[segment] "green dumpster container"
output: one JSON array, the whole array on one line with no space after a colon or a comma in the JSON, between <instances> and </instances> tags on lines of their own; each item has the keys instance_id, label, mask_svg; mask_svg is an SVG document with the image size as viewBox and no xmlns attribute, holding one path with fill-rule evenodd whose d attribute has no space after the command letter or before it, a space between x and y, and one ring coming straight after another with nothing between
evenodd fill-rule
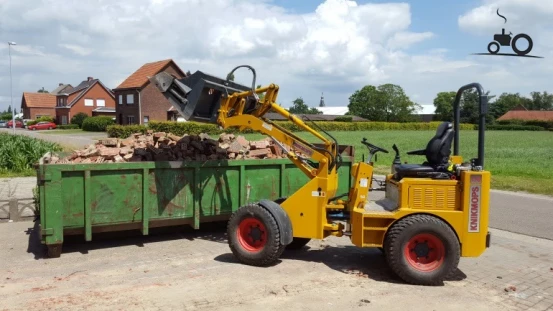
<instances>
[{"instance_id":1,"label":"green dumpster container","mask_svg":"<svg viewBox=\"0 0 553 311\"><path fill-rule=\"evenodd\" d=\"M42 243L47 246L49 257L60 257L64 235L84 235L85 241L91 241L93 233L139 229L147 236L149 228L179 225L189 225L198 230L201 223L227 220L234 211L244 204L262 199L275 199L291 195L307 182L308 178L289 159L266 159L262 160L239 160L195 162L148 162L81 164L38 164L37 169L39 196L40 233ZM344 161L339 169L339 188L337 194L347 193L351 185L350 169L354 159L354 150L352 146L339 146Z\"/></svg>"}]
</instances>

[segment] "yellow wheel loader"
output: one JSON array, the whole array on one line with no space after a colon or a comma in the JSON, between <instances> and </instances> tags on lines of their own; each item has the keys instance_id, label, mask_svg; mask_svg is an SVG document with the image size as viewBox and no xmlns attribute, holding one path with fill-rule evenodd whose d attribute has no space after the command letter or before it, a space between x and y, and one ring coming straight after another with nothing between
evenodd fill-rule
<instances>
[{"instance_id":1,"label":"yellow wheel loader","mask_svg":"<svg viewBox=\"0 0 553 311\"><path fill-rule=\"evenodd\" d=\"M362 140L369 152L367 160L353 165L350 173L353 183L348 193L337 194L337 170L341 161L336 140L313 122L311 126L276 103L279 87L273 84L257 89L255 69L244 64L233 69L224 79L198 71L182 79L176 79L165 72L149 78L188 121L215 123L222 128L250 129L271 137L292 162L300 168L310 180L291 196L274 201L264 200L239 207L230 218L227 229L229 248L241 263L257 266L273 265L286 248L300 248L311 239L323 239L329 236L348 236L353 244L359 247L380 248L384 253L391 270L407 283L436 286L455 272L461 257L478 257L489 247L488 217L490 182L490 172L484 170L484 138L487 97L479 84L475 83L460 87L453 104L454 123L444 122L438 127L434 137L430 137L426 148L408 153L421 156L421 164L401 164L398 149L394 144L396 155L391 172L385 179L385 198L381 200L370 200L369 193L373 183L372 159L375 154L389 151ZM478 157L464 162L459 153L459 102L464 91L475 87L480 96ZM323 143L315 145L264 117L269 111L278 113ZM228 79L238 68L248 68L254 74L251 88Z\"/></svg>"}]
</instances>

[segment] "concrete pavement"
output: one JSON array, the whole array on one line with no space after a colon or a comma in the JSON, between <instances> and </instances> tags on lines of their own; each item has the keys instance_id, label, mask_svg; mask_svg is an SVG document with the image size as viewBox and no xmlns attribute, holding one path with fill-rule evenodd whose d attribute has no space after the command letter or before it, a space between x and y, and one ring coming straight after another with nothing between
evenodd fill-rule
<instances>
[{"instance_id":1,"label":"concrete pavement","mask_svg":"<svg viewBox=\"0 0 553 311\"><path fill-rule=\"evenodd\" d=\"M60 258L44 259L44 250L38 241L38 227L31 222L0 224L0 310L138 310L315 310L509 310L550 310L553 306L553 242L492 229L492 245L480 258L462 258L457 274L440 287L408 286L392 274L379 250L354 248L347 238L330 237L321 241L312 241L301 251L286 251L275 266L264 268L252 267L238 263L229 250L224 232L225 226L205 228L195 231L182 228L160 231L152 230L150 236L130 233L114 235L94 234L92 242L85 243L82 236L65 239L64 252Z\"/></svg>"},{"instance_id":2,"label":"concrete pavement","mask_svg":"<svg viewBox=\"0 0 553 311\"><path fill-rule=\"evenodd\" d=\"M97 138L103 138L107 137L107 134L102 132L84 132L76 134L66 134L60 133L59 135L53 134L44 134L40 131L30 131L26 129L16 129L16 135L23 135L56 143L72 148L82 148L85 146L95 143L97 140ZM12 133L12 129L0 128L0 133L3 132Z\"/></svg>"}]
</instances>

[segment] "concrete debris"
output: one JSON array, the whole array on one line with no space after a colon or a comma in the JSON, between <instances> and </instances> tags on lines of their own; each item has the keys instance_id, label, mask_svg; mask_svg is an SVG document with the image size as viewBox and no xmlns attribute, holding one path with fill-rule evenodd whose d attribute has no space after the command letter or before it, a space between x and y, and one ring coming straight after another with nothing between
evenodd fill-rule
<instances>
[{"instance_id":1,"label":"concrete debris","mask_svg":"<svg viewBox=\"0 0 553 311\"><path fill-rule=\"evenodd\" d=\"M149 131L145 134L135 133L124 139L110 138L100 140L95 144L90 145L81 150L76 150L70 155L64 158L52 155L44 159L44 163L57 164L115 163L149 161L195 161L222 160L260 159L271 159L286 158L285 154L278 145L274 144L273 140L269 138L256 141L248 141L245 137L223 133L216 140L204 133L197 135L188 135L180 136L170 133Z\"/></svg>"}]
</instances>

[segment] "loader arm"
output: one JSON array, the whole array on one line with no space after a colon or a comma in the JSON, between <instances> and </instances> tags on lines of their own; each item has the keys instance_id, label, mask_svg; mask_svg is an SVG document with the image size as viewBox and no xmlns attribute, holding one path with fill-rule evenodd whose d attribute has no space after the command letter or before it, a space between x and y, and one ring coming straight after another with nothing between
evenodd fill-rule
<instances>
[{"instance_id":1,"label":"loader arm","mask_svg":"<svg viewBox=\"0 0 553 311\"><path fill-rule=\"evenodd\" d=\"M279 87L273 84L255 89L255 71L251 66L244 65L237 67L224 79L209 75L199 71L182 79L177 79L164 71L149 79L169 100L175 109L188 120L217 124L223 128L251 129L271 137L293 163L297 166L311 179L315 177L326 177L330 174L336 174L338 146L333 142L308 125L302 120L276 103ZM277 113L285 118L304 131L308 132L322 142L323 147L318 147L266 118L265 114L271 111ZM251 89L227 79L237 68L246 67L252 71L254 77ZM318 167L314 167L309 163L308 159L318 162ZM265 94L264 99L259 99L259 94Z\"/></svg>"}]
</instances>

